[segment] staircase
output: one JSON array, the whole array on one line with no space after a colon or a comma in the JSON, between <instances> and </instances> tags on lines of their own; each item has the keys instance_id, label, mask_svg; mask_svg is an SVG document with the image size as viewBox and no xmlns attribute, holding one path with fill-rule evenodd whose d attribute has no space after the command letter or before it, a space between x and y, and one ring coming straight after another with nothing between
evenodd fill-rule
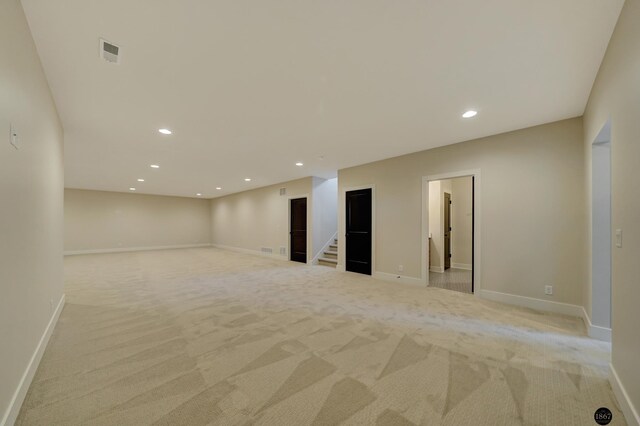
<instances>
[{"instance_id":1,"label":"staircase","mask_svg":"<svg viewBox=\"0 0 640 426\"><path fill-rule=\"evenodd\" d=\"M327 266L335 268L337 266L338 244L337 238L336 240L335 238L333 244L329 245L329 249L323 252L323 254L318 260L319 265Z\"/></svg>"}]
</instances>

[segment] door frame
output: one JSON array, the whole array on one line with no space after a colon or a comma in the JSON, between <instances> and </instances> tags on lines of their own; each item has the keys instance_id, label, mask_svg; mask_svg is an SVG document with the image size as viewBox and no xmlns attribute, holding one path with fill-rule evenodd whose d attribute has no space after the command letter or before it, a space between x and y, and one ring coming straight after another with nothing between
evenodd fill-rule
<instances>
[{"instance_id":1,"label":"door frame","mask_svg":"<svg viewBox=\"0 0 640 426\"><path fill-rule=\"evenodd\" d=\"M375 255L376 251L376 207L375 184L369 184L350 187L345 187L340 190L339 209L339 220L338 225L339 229L338 236L338 259L337 270L346 272L346 239L345 235L346 231L346 193L352 191L367 189L371 189L371 221L372 225L371 238L371 278L376 274L376 259Z\"/></svg>"},{"instance_id":2,"label":"door frame","mask_svg":"<svg viewBox=\"0 0 640 426\"><path fill-rule=\"evenodd\" d=\"M421 244L422 248L421 267L422 281L425 286L429 285L428 261L429 249L428 239L429 229L429 211L428 207L429 193L429 182L434 181L464 177L474 177L472 190L473 198L473 222L472 227L473 237L472 268L474 288L474 295L480 297L482 289L481 276L481 216L481 173L480 169L474 169L424 176L422 178L422 227Z\"/></svg>"},{"instance_id":3,"label":"door frame","mask_svg":"<svg viewBox=\"0 0 640 426\"><path fill-rule=\"evenodd\" d=\"M589 192L590 204L590 216L589 221L590 239L589 244L591 268L590 267L591 313L587 326L589 336L596 339L609 342L611 341L613 309L612 301L613 297L612 290L613 255L615 250L615 235L613 224L613 217L612 182L613 170L612 155L614 147L612 137L612 120L608 118L599 131L589 148L590 160L590 188ZM594 202L596 181L603 177L595 172L594 150L599 147L607 145L608 152L608 187L606 188L608 197L608 220L606 224L608 240L601 247L593 236L601 227L596 218L597 207ZM595 293L601 293L605 289L609 300L605 303L601 300L596 300ZM607 271L608 279L603 282L598 280L598 276ZM602 256L601 248L608 247L608 259ZM602 320L603 315L606 319L603 324ZM603 259L607 259L603 265Z\"/></svg>"},{"instance_id":4,"label":"door frame","mask_svg":"<svg viewBox=\"0 0 640 426\"><path fill-rule=\"evenodd\" d=\"M287 239L287 252L286 257L287 261L292 262L291 257L291 200L305 198L307 201L307 220L306 233L307 257L306 264L310 266L312 257L312 237L310 233L312 216L311 211L312 211L311 204L311 197L307 194L302 194L298 195L293 195L287 196L287 227L286 231ZM302 262L294 262L298 264Z\"/></svg>"}]
</instances>

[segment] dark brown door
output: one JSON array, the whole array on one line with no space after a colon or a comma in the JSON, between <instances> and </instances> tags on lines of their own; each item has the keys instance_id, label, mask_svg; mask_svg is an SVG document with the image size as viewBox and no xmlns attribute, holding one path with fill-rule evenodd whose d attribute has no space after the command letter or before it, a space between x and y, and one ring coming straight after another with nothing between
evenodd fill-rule
<instances>
[{"instance_id":1,"label":"dark brown door","mask_svg":"<svg viewBox=\"0 0 640 426\"><path fill-rule=\"evenodd\" d=\"M361 190L351 191L346 192L346 259L345 269L348 271L371 275L372 269L371 263L372 259L371 255L372 247L372 193L371 189L365 189Z\"/></svg>"},{"instance_id":2,"label":"dark brown door","mask_svg":"<svg viewBox=\"0 0 640 426\"><path fill-rule=\"evenodd\" d=\"M475 176L472 176L472 275L471 273L472 279L472 293L476 292L475 291Z\"/></svg>"},{"instance_id":3,"label":"dark brown door","mask_svg":"<svg viewBox=\"0 0 640 426\"><path fill-rule=\"evenodd\" d=\"M451 268L451 252L450 248L451 238L451 194L447 193L444 193L444 270Z\"/></svg>"},{"instance_id":4,"label":"dark brown door","mask_svg":"<svg viewBox=\"0 0 640 426\"><path fill-rule=\"evenodd\" d=\"M307 198L290 199L290 260L305 263L307 262Z\"/></svg>"}]
</instances>

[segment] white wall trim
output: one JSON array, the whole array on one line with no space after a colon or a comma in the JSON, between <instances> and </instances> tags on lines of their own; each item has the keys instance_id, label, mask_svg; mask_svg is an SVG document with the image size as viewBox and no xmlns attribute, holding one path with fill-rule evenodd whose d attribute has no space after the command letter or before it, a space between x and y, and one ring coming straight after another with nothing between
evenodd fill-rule
<instances>
[{"instance_id":1,"label":"white wall trim","mask_svg":"<svg viewBox=\"0 0 640 426\"><path fill-rule=\"evenodd\" d=\"M467 270L472 270L472 265L470 264L458 263L452 262L451 264L451 268Z\"/></svg>"},{"instance_id":2,"label":"white wall trim","mask_svg":"<svg viewBox=\"0 0 640 426\"><path fill-rule=\"evenodd\" d=\"M341 264L337 264L336 266L336 270L340 272L346 272L346 270L345 266Z\"/></svg>"},{"instance_id":3,"label":"white wall trim","mask_svg":"<svg viewBox=\"0 0 640 426\"><path fill-rule=\"evenodd\" d=\"M51 317L47 326L44 331L36 348L30 359L26 369L23 374L19 384L15 391L6 411L0 421L0 426L9 426L14 424L20 411L22 404L41 360L49 340L65 304L65 295L63 294L60 299L56 308Z\"/></svg>"},{"instance_id":4,"label":"white wall trim","mask_svg":"<svg viewBox=\"0 0 640 426\"><path fill-rule=\"evenodd\" d=\"M625 417L628 426L640 426L640 416L638 412L620 379L612 363L609 364L610 372L609 380L616 398Z\"/></svg>"},{"instance_id":5,"label":"white wall trim","mask_svg":"<svg viewBox=\"0 0 640 426\"><path fill-rule=\"evenodd\" d=\"M595 339L607 342L611 342L611 330L612 329L593 325L590 318L587 313L585 308L582 306L582 318L587 329L589 336Z\"/></svg>"},{"instance_id":6,"label":"white wall trim","mask_svg":"<svg viewBox=\"0 0 640 426\"><path fill-rule=\"evenodd\" d=\"M429 252L429 217L428 213L429 187L429 182L439 180L471 176L474 177L474 221L473 225L474 229L474 266L473 270L474 292L475 296L480 296L482 292L481 273L482 264L481 251L481 240L482 210L481 173L480 169L469 170L432 175L422 177L422 226L421 230L422 248L421 271L422 279L427 287L429 283L429 275L427 271L430 267L427 265Z\"/></svg>"},{"instance_id":7,"label":"white wall trim","mask_svg":"<svg viewBox=\"0 0 640 426\"><path fill-rule=\"evenodd\" d=\"M409 285L416 286L424 288L426 283L420 278L406 276L391 274L383 272L376 271L371 275L375 279L389 282L398 283Z\"/></svg>"},{"instance_id":8,"label":"white wall trim","mask_svg":"<svg viewBox=\"0 0 640 426\"><path fill-rule=\"evenodd\" d=\"M222 245L218 244L211 244L212 247L224 250L232 251L245 254L261 256L262 257L275 258L280 260L289 261L288 255L281 255L275 252L270 253L266 253L259 250L242 248L238 247ZM303 264L304 263L295 262L299 264Z\"/></svg>"},{"instance_id":9,"label":"white wall trim","mask_svg":"<svg viewBox=\"0 0 640 426\"><path fill-rule=\"evenodd\" d=\"M74 250L64 251L64 256L76 255L91 254L113 253L124 252L147 251L155 250L178 249L187 248L206 247L210 247L212 243L200 243L196 244L175 245L159 246L135 247L101 249L79 250Z\"/></svg>"},{"instance_id":10,"label":"white wall trim","mask_svg":"<svg viewBox=\"0 0 640 426\"><path fill-rule=\"evenodd\" d=\"M534 309L542 311L555 313L582 318L584 309L582 306L528 297L492 291L490 290L483 290L478 292L482 298L503 303Z\"/></svg>"},{"instance_id":11,"label":"white wall trim","mask_svg":"<svg viewBox=\"0 0 640 426\"><path fill-rule=\"evenodd\" d=\"M612 329L593 325L590 325L588 329L589 331L589 336L595 339L607 342L611 342Z\"/></svg>"},{"instance_id":12,"label":"white wall trim","mask_svg":"<svg viewBox=\"0 0 640 426\"><path fill-rule=\"evenodd\" d=\"M330 239L325 243L321 249L314 257L311 262L313 265L318 264L318 260L324 253L324 251L327 251L329 247L337 238L337 230Z\"/></svg>"},{"instance_id":13,"label":"white wall trim","mask_svg":"<svg viewBox=\"0 0 640 426\"><path fill-rule=\"evenodd\" d=\"M432 266L429 268L430 272L440 273L444 273L444 267L442 266ZM428 284L428 279L427 282Z\"/></svg>"}]
</instances>

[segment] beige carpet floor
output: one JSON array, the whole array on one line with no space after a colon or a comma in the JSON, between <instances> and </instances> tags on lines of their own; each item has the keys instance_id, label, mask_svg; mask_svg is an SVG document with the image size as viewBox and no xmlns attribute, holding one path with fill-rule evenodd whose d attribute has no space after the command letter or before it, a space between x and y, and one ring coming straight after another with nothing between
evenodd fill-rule
<instances>
[{"instance_id":1,"label":"beige carpet floor","mask_svg":"<svg viewBox=\"0 0 640 426\"><path fill-rule=\"evenodd\" d=\"M607 380L610 345L587 338L580 320L480 300L475 296L434 288L418 288L385 282L320 266L308 266L210 248L77 256L65 258L67 302L20 413L17 425L458 425L592 425L594 411L603 405L612 409L615 425L625 424Z\"/></svg>"}]
</instances>

